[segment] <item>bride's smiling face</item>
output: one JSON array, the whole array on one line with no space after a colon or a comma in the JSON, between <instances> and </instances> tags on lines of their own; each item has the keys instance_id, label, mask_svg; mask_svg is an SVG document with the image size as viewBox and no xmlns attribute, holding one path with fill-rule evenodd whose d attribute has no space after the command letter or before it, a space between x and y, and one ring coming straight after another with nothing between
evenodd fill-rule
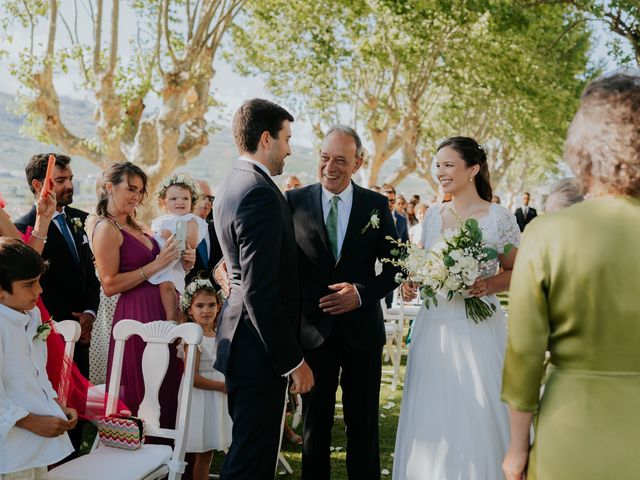
<instances>
[{"instance_id":1,"label":"bride's smiling face","mask_svg":"<svg viewBox=\"0 0 640 480\"><path fill-rule=\"evenodd\" d=\"M473 180L479 169L478 164L468 167L463 159L458 152L449 146L445 146L438 151L436 157L436 171L438 180L442 187L443 193L450 193L455 196L456 193L468 188L476 188Z\"/></svg>"}]
</instances>

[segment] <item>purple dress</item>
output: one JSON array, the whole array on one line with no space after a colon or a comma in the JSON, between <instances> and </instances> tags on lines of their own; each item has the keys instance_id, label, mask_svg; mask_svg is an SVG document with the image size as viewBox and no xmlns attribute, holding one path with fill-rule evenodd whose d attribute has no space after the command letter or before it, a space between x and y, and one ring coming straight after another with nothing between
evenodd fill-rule
<instances>
[{"instance_id":1,"label":"purple dress","mask_svg":"<svg viewBox=\"0 0 640 480\"><path fill-rule=\"evenodd\" d=\"M145 281L132 289L121 293L114 313L113 322L114 327L121 319L132 319L145 323L166 318L160 295L159 287ZM144 396L144 385L141 366L145 343L136 335L127 340L125 346L121 379L120 398L135 416ZM160 420L160 427L174 428L176 418L179 386L183 370L182 361L177 357L175 345L170 345L170 359L167 372L159 392L159 399L161 407ZM160 249L155 240L147 235L154 245L151 250L142 242L121 228L123 241L120 247L120 273L136 270L154 260ZM107 386L110 378L114 346L113 336L111 336L108 361Z\"/></svg>"}]
</instances>

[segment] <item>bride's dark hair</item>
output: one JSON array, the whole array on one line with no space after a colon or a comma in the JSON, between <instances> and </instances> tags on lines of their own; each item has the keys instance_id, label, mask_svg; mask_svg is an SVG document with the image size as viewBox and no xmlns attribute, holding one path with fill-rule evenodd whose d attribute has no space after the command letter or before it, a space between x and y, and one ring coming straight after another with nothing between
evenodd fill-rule
<instances>
[{"instance_id":1,"label":"bride's dark hair","mask_svg":"<svg viewBox=\"0 0 640 480\"><path fill-rule=\"evenodd\" d=\"M485 200L491 202L492 198L492 188L490 182L490 175L488 167L486 154L483 148L473 138L460 136L455 136L447 139L440 143L436 151L438 151L445 147L449 147L455 150L464 161L467 167L471 167L475 165L479 165L479 172L474 178L476 188L480 197Z\"/></svg>"}]
</instances>

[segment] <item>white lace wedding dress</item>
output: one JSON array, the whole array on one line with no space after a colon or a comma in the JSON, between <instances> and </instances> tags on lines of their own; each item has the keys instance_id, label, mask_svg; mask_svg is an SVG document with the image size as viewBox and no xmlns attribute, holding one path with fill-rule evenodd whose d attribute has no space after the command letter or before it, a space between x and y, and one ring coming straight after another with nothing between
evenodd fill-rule
<instances>
[{"instance_id":1,"label":"white lace wedding dress","mask_svg":"<svg viewBox=\"0 0 640 480\"><path fill-rule=\"evenodd\" d=\"M421 308L415 321L407 368L394 457L393 480L494 480L503 479L501 464L507 449L509 440L509 425L507 407L500 400L502 371L506 340L506 320L497 298L490 295L484 299L499 307L492 317L477 324L466 317L464 300L458 296L449 302L443 297L438 297L438 307ZM518 246L520 234L514 215L502 206L492 204L488 214L478 219L483 232L483 240L491 246L500 248L509 243ZM442 237L442 204L429 209L423 225L422 244L428 249ZM497 272L498 260L492 260L483 267L483 276L492 276Z\"/></svg>"}]
</instances>

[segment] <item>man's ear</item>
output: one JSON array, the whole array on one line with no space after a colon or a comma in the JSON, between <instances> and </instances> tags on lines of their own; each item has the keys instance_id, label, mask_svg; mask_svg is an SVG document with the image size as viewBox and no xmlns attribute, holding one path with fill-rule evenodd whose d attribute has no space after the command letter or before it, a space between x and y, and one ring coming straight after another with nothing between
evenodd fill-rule
<instances>
[{"instance_id":1,"label":"man's ear","mask_svg":"<svg viewBox=\"0 0 640 480\"><path fill-rule=\"evenodd\" d=\"M357 172L362 165L364 160L364 157L362 156L360 157L356 157L356 160L352 174L353 173Z\"/></svg>"},{"instance_id":2,"label":"man's ear","mask_svg":"<svg viewBox=\"0 0 640 480\"><path fill-rule=\"evenodd\" d=\"M31 182L31 185L34 189L37 194L39 194L42 189L43 185L43 181L35 179L34 178Z\"/></svg>"},{"instance_id":3,"label":"man's ear","mask_svg":"<svg viewBox=\"0 0 640 480\"><path fill-rule=\"evenodd\" d=\"M260 145L262 145L264 149L268 149L273 139L268 131L263 131L260 137L259 144Z\"/></svg>"}]
</instances>

